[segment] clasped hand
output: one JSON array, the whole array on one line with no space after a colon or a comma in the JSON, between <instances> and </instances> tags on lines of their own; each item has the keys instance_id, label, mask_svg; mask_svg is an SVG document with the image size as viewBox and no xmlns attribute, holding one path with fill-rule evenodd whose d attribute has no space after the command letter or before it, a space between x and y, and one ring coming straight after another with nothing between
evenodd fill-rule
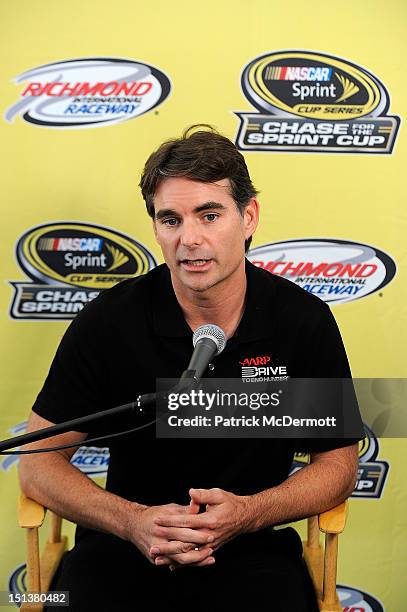
<instances>
[{"instance_id":1,"label":"clasped hand","mask_svg":"<svg viewBox=\"0 0 407 612\"><path fill-rule=\"evenodd\" d=\"M164 506L147 507L141 511L141 516L139 522L137 545L151 563L158 565L167 565L172 569L186 565L201 567L211 565L216 561L212 553L228 541L251 528L251 518L249 510L249 497L236 495L218 488L211 489L190 489L191 502L189 506L181 506L177 504L168 504ZM205 512L199 514L199 507L205 505Z\"/></svg>"}]
</instances>

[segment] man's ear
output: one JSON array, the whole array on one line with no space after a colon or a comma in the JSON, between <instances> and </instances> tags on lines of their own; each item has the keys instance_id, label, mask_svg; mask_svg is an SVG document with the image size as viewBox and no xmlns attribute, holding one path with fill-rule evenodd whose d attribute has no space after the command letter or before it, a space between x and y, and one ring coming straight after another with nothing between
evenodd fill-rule
<instances>
[{"instance_id":1,"label":"man's ear","mask_svg":"<svg viewBox=\"0 0 407 612\"><path fill-rule=\"evenodd\" d=\"M259 218L259 204L256 198L251 198L249 204L245 207L243 219L244 223L245 238L247 239L255 233L258 224Z\"/></svg>"}]
</instances>

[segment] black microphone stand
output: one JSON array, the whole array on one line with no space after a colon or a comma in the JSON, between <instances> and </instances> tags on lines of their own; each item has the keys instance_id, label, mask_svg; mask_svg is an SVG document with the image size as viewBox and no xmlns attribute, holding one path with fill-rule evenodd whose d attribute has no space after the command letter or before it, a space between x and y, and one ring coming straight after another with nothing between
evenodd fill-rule
<instances>
[{"instance_id":1,"label":"black microphone stand","mask_svg":"<svg viewBox=\"0 0 407 612\"><path fill-rule=\"evenodd\" d=\"M45 428L4 440L0 441L0 452L69 431L81 431L82 426L106 417L122 415L128 413L143 413L145 407L156 404L158 399L166 400L169 393L178 392L186 392L194 387L198 382L195 370L188 369L183 372L179 381L175 387L166 392L139 395L135 401L119 406L71 420Z\"/></svg>"},{"instance_id":2,"label":"black microphone stand","mask_svg":"<svg viewBox=\"0 0 407 612\"><path fill-rule=\"evenodd\" d=\"M82 426L108 416L115 416L138 410L142 411L141 404L138 408L138 399L137 401L81 417L45 428L40 429L35 431L17 436L6 440L0 441L0 451L8 450L17 446L23 445L69 431L80 431Z\"/></svg>"}]
</instances>

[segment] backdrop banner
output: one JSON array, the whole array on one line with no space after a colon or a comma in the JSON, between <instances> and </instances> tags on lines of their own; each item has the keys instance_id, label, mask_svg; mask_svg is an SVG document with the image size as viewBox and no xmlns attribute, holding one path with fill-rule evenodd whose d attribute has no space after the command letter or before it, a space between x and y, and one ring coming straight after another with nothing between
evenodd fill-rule
<instances>
[{"instance_id":1,"label":"backdrop banner","mask_svg":"<svg viewBox=\"0 0 407 612\"><path fill-rule=\"evenodd\" d=\"M405 609L407 495L403 473L407 444L394 425L405 420L402 413L406 374L407 226L405 169L407 158L401 111L407 107L407 91L401 59L406 51L406 3L400 0L354 3L345 9L335 4L273 3L266 0L193 3L159 0L151 5L122 0L119 10L106 0L34 3L3 1L0 7L2 30L0 80L1 239L0 328L2 340L0 435L2 439L23 433L30 410L42 385L62 334L78 312L101 292L125 279L144 274L163 261L138 185L146 157L166 139L179 136L190 124L209 123L236 143L246 159L255 187L260 191L261 218L248 257L257 266L288 279L330 304L341 331L354 378L371 381L360 392L374 419L364 423L365 439L359 444L359 472L345 532L339 542L338 589L345 612L400 612ZM19 594L26 589L24 533L17 526L16 509L18 495L17 456L0 456L0 493L2 501L0 532L0 591ZM72 463L103 485L109 460L107 447L80 447ZM298 453L292 466L292 473L304 467L308 456ZM245 372L258 372L269 364L247 362ZM304 535L304 523L293 524ZM73 526L69 526L70 541L73 545Z\"/></svg>"}]
</instances>

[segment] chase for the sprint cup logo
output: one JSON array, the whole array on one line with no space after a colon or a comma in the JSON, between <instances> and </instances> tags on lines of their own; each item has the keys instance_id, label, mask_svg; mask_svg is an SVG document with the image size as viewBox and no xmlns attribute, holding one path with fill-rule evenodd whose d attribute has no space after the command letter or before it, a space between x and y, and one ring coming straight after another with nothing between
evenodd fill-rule
<instances>
[{"instance_id":1,"label":"chase for the sprint cup logo","mask_svg":"<svg viewBox=\"0 0 407 612\"><path fill-rule=\"evenodd\" d=\"M391 154L395 142L400 122L399 116L388 115L391 99L385 87L378 78L361 66L335 56L317 52L296 50L274 52L255 58L244 68L241 79L242 90L247 99L259 112L237 112L240 122L236 143L239 149L249 151L360 153L374 153Z\"/></svg>"},{"instance_id":2,"label":"chase for the sprint cup logo","mask_svg":"<svg viewBox=\"0 0 407 612\"><path fill-rule=\"evenodd\" d=\"M33 282L10 282L15 290L10 314L15 319L49 319L54 320L71 319L83 308L86 303L97 297L101 290L108 289L118 282L144 274L157 265L153 256L143 245L132 238L115 230L101 226L75 222L57 222L34 227L27 231L18 241L16 249L17 261L21 268Z\"/></svg>"},{"instance_id":3,"label":"chase for the sprint cup logo","mask_svg":"<svg viewBox=\"0 0 407 612\"><path fill-rule=\"evenodd\" d=\"M11 123L18 115L25 121L40 127L74 129L105 126L135 118L155 108L167 98L171 89L170 79L162 71L148 64L129 59L96 57L66 60L32 68L15 77L15 82L23 85L20 94L20 99L5 112L5 119Z\"/></svg>"},{"instance_id":4,"label":"chase for the sprint cup logo","mask_svg":"<svg viewBox=\"0 0 407 612\"><path fill-rule=\"evenodd\" d=\"M249 251L248 258L255 265L277 275L282 276L325 301L334 304L346 302L365 297L384 288L394 278L397 266L391 256L373 246L336 239L301 239L262 245Z\"/></svg>"},{"instance_id":5,"label":"chase for the sprint cup logo","mask_svg":"<svg viewBox=\"0 0 407 612\"><path fill-rule=\"evenodd\" d=\"M364 423L365 435L364 439L359 442L358 453L358 467L357 480L352 494L352 498L371 499L381 499L390 469L389 461L379 458L379 440L371 429ZM308 453L296 452L290 471L290 476L307 465L308 465Z\"/></svg>"}]
</instances>

